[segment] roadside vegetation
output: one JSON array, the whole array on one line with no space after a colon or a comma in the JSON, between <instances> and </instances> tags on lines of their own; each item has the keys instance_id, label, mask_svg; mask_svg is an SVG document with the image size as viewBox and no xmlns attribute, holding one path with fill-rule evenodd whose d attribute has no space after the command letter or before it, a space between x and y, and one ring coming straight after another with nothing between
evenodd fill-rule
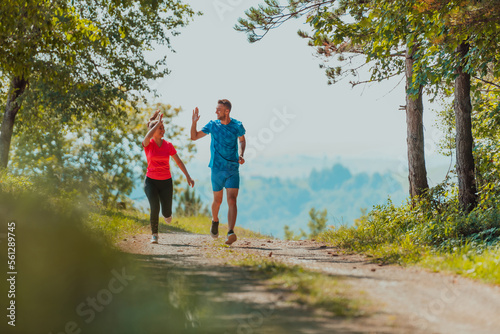
<instances>
[{"instance_id":1,"label":"roadside vegetation","mask_svg":"<svg viewBox=\"0 0 500 334\"><path fill-rule=\"evenodd\" d=\"M498 205L500 198L497 188L489 186L481 194L481 199L477 207L467 215L460 210L453 184L443 184L434 188L417 200L398 207L389 200L386 204L378 206L358 219L353 226L332 227L318 236L318 240L340 247L348 251L360 252L374 257L376 261L384 263L417 264L432 270L450 272L500 285L500 212Z\"/></svg>"}]
</instances>

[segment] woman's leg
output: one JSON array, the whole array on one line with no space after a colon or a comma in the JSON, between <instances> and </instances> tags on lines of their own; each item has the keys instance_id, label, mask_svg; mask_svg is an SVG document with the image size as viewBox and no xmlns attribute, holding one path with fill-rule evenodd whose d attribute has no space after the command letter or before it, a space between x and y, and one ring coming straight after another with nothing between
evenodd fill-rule
<instances>
[{"instance_id":1,"label":"woman's leg","mask_svg":"<svg viewBox=\"0 0 500 334\"><path fill-rule=\"evenodd\" d=\"M164 180L161 181L161 185L159 188L159 199L161 204L161 208L162 214L165 218L168 218L172 216L172 211L173 189L173 183L171 177L170 179Z\"/></svg>"},{"instance_id":2,"label":"woman's leg","mask_svg":"<svg viewBox=\"0 0 500 334\"><path fill-rule=\"evenodd\" d=\"M155 183L156 180L151 179L146 177L144 184L144 189L150 205L150 222L151 226L152 234L158 234L158 224L160 208L160 199L158 187Z\"/></svg>"}]
</instances>

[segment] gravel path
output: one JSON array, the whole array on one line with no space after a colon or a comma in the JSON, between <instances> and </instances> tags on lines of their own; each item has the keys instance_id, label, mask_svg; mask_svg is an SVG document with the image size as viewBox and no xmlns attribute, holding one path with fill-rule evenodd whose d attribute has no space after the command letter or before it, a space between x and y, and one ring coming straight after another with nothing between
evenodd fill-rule
<instances>
[{"instance_id":1,"label":"gravel path","mask_svg":"<svg viewBox=\"0 0 500 334\"><path fill-rule=\"evenodd\" d=\"M254 253L272 257L286 263L299 265L338 277L349 284L353 290L365 293L376 311L368 316L353 318L333 317L329 314L290 302L287 291L274 288L245 269L226 265L227 258L214 256L219 244L206 235L173 232L160 234L159 245L149 245L149 235L138 235L121 241L118 245L124 251L135 254L155 271L165 267L174 268L180 281L185 277L193 278L214 306L220 308L222 314L218 318L216 324L202 325L202 333L415 333L500 333L500 287L487 285L456 276L433 273L417 268L404 268L397 266L380 266L370 263L368 258L357 255L346 255L320 243L309 241L292 241L253 239L238 240L231 248L235 251Z\"/></svg>"}]
</instances>

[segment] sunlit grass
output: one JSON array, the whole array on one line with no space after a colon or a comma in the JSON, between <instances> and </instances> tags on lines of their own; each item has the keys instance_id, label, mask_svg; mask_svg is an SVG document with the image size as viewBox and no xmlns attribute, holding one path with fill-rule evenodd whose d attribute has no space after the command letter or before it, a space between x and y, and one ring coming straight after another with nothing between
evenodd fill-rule
<instances>
[{"instance_id":1,"label":"sunlit grass","mask_svg":"<svg viewBox=\"0 0 500 334\"><path fill-rule=\"evenodd\" d=\"M396 263L402 265L417 265L435 271L448 272L494 284L500 284L500 247L499 243L497 213L493 210L478 208L474 213L467 216L449 212L438 213L423 215L419 207L413 208L409 205L398 209L389 204L375 208L369 215L365 215L358 219L353 226L333 227L317 236L318 240L343 249L347 252L356 252L371 256L376 263Z\"/></svg>"},{"instance_id":2,"label":"sunlit grass","mask_svg":"<svg viewBox=\"0 0 500 334\"><path fill-rule=\"evenodd\" d=\"M121 238L132 235L139 234L151 234L150 228L149 215L136 210L97 210L89 214L86 220L86 226L92 230L108 239L110 243L115 243ZM183 217L174 217L171 224L167 224L160 218L159 233L178 232L184 232L200 234L208 234L211 226L211 219L205 216ZM268 238L268 236L240 227L236 227L235 232L239 238ZM227 224L220 224L219 229L219 234L223 236L228 233Z\"/></svg>"},{"instance_id":3,"label":"sunlit grass","mask_svg":"<svg viewBox=\"0 0 500 334\"><path fill-rule=\"evenodd\" d=\"M422 255L428 252L428 247L421 245L417 245L406 235L394 236L393 240L384 242L376 241L376 242L361 229L354 227L341 227L339 228L332 228L320 234L316 240L340 247L347 252L351 252L362 253L374 258L381 263L387 263L410 264L416 263L421 259Z\"/></svg>"},{"instance_id":4,"label":"sunlit grass","mask_svg":"<svg viewBox=\"0 0 500 334\"><path fill-rule=\"evenodd\" d=\"M85 222L87 227L91 229L94 232L101 234L108 239L110 243L114 243L121 238L132 235L148 232L149 221L146 220L140 212L131 210L127 211L111 210L101 210L90 213Z\"/></svg>"},{"instance_id":5,"label":"sunlit grass","mask_svg":"<svg viewBox=\"0 0 500 334\"><path fill-rule=\"evenodd\" d=\"M441 253L424 256L418 264L428 269L443 271L452 273L475 279L480 279L486 282L500 285L500 247L487 249L479 254L472 247L465 247L453 253Z\"/></svg>"}]
</instances>

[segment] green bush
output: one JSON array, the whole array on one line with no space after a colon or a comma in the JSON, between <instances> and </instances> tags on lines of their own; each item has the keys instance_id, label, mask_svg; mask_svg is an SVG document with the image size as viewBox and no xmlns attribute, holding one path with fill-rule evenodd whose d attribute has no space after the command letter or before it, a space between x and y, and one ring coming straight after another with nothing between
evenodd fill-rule
<instances>
[{"instance_id":1,"label":"green bush","mask_svg":"<svg viewBox=\"0 0 500 334\"><path fill-rule=\"evenodd\" d=\"M494 184L489 183L481 188L479 205L468 215L461 211L458 204L456 187L452 183L445 182L429 190L426 194L412 202L408 202L398 207L389 199L385 205L374 206L373 210L357 219L352 227L333 228L321 234L319 239L349 250L363 252L377 257L384 262L410 263L419 262L426 256L430 254L452 254L465 249L478 255L496 248L500 243L500 211L498 207L500 200L499 188Z\"/></svg>"}]
</instances>

